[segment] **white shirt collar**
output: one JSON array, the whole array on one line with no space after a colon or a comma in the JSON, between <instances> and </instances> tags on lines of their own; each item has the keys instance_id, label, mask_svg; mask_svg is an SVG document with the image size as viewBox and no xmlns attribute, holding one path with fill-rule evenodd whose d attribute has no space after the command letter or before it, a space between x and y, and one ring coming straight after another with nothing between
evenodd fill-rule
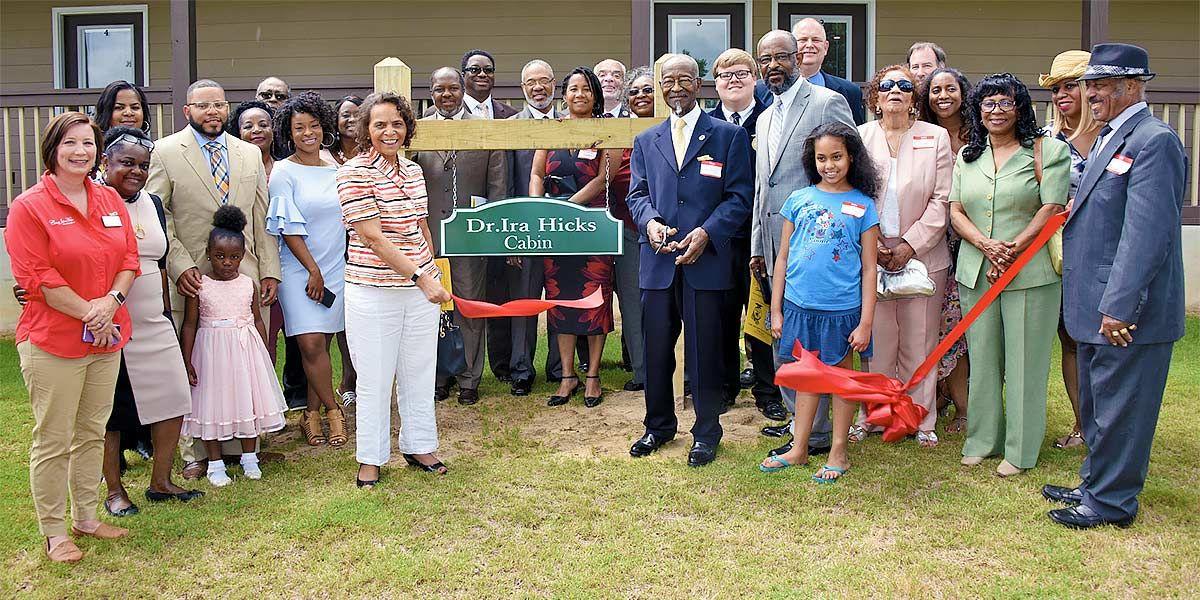
<instances>
[{"instance_id":1,"label":"white shirt collar","mask_svg":"<svg viewBox=\"0 0 1200 600\"><path fill-rule=\"evenodd\" d=\"M553 103L549 106L547 111L542 111L527 103L526 105L533 119L539 119L554 118L553 111Z\"/></svg>"},{"instance_id":2,"label":"white shirt collar","mask_svg":"<svg viewBox=\"0 0 1200 600\"><path fill-rule=\"evenodd\" d=\"M739 111L732 110L722 103L721 105L721 109L727 121L732 122L732 116L736 114L740 115L739 122L740 124L744 124L754 110L755 104L753 100L746 109Z\"/></svg>"},{"instance_id":3,"label":"white shirt collar","mask_svg":"<svg viewBox=\"0 0 1200 600\"><path fill-rule=\"evenodd\" d=\"M489 95L484 101L478 101L468 94L464 94L464 103L467 109L470 110L473 114L480 115L480 106L484 105L488 105L490 109L492 102L492 97ZM495 117L493 113L492 117Z\"/></svg>"},{"instance_id":4,"label":"white shirt collar","mask_svg":"<svg viewBox=\"0 0 1200 600\"><path fill-rule=\"evenodd\" d=\"M672 127L674 126L674 122L682 118L686 122L685 130L689 131L694 128L702 111L700 108L699 102L698 101L691 111L680 117L673 113L669 116L672 123Z\"/></svg>"},{"instance_id":5,"label":"white shirt collar","mask_svg":"<svg viewBox=\"0 0 1200 600\"><path fill-rule=\"evenodd\" d=\"M781 94L776 96L776 101L783 101L783 110L787 110L792 106L800 88L804 85L810 83L802 76L796 80L790 88Z\"/></svg>"},{"instance_id":6,"label":"white shirt collar","mask_svg":"<svg viewBox=\"0 0 1200 600\"><path fill-rule=\"evenodd\" d=\"M1117 130L1136 113L1149 107L1145 101L1133 104L1125 109L1114 119L1108 123L1108 125L1114 133Z\"/></svg>"},{"instance_id":7,"label":"white shirt collar","mask_svg":"<svg viewBox=\"0 0 1200 600\"><path fill-rule=\"evenodd\" d=\"M439 112L435 112L434 114L437 120L462 120L464 116L465 112L465 107L460 107L460 110L451 117L446 117Z\"/></svg>"},{"instance_id":8,"label":"white shirt collar","mask_svg":"<svg viewBox=\"0 0 1200 600\"><path fill-rule=\"evenodd\" d=\"M622 104L619 104L611 110L605 112L605 114L610 115L615 118L620 117L621 110L623 106Z\"/></svg>"}]
</instances>

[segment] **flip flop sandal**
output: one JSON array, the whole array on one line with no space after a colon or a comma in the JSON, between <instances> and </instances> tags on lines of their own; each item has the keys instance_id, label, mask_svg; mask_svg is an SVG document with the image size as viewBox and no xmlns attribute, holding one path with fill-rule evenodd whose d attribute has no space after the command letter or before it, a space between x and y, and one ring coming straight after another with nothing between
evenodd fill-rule
<instances>
[{"instance_id":1,"label":"flip flop sandal","mask_svg":"<svg viewBox=\"0 0 1200 600\"><path fill-rule=\"evenodd\" d=\"M854 425L850 427L848 434L848 441L856 443L864 441L868 436L868 430L860 425Z\"/></svg>"},{"instance_id":2,"label":"flip flop sandal","mask_svg":"<svg viewBox=\"0 0 1200 600\"><path fill-rule=\"evenodd\" d=\"M825 465L818 470L812 477L813 481L821 485L830 485L834 484L849 470L833 466ZM825 478L821 476L826 472L832 472L837 474L837 477L831 478Z\"/></svg>"},{"instance_id":3,"label":"flip flop sandal","mask_svg":"<svg viewBox=\"0 0 1200 600\"><path fill-rule=\"evenodd\" d=\"M939 441L934 431L918 431L915 437L919 444L923 448L933 448L938 445Z\"/></svg>"},{"instance_id":4,"label":"flip flop sandal","mask_svg":"<svg viewBox=\"0 0 1200 600\"><path fill-rule=\"evenodd\" d=\"M1068 449L1083 445L1082 434L1078 431L1072 431L1071 433L1055 441L1054 447L1058 449Z\"/></svg>"},{"instance_id":5,"label":"flip flop sandal","mask_svg":"<svg viewBox=\"0 0 1200 600\"><path fill-rule=\"evenodd\" d=\"M759 470L765 473L772 473L784 470L793 466L790 462L780 456L772 455L767 458L766 460L777 462L779 466L770 466L760 463Z\"/></svg>"}]
</instances>

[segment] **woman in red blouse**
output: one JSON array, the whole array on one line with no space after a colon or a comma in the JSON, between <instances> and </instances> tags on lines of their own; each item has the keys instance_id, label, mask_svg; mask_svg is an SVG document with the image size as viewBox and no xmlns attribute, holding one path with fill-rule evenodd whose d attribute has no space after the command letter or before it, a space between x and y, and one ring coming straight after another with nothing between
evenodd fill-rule
<instances>
[{"instance_id":1,"label":"woman in red blouse","mask_svg":"<svg viewBox=\"0 0 1200 600\"><path fill-rule=\"evenodd\" d=\"M122 305L139 270L138 247L123 200L113 189L94 184L89 177L96 168L102 134L82 112L67 112L50 121L40 146L41 157L48 169L39 182L13 201L4 234L15 280L27 293L27 302L17 322L17 348L34 415L30 461L31 489L47 556L54 562L78 562L84 555L68 536L65 515L68 489L72 500L72 534L107 539L124 537L129 531L102 523L96 518L105 426L111 412L122 347L132 334L130 317Z\"/></svg>"}]
</instances>

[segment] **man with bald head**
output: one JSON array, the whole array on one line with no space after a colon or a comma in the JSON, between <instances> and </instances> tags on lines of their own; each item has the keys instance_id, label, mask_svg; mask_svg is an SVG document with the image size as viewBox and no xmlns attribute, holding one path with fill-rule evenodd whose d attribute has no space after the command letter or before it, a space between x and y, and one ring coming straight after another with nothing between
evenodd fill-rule
<instances>
[{"instance_id":1,"label":"man with bald head","mask_svg":"<svg viewBox=\"0 0 1200 600\"><path fill-rule=\"evenodd\" d=\"M866 116L861 88L849 80L831 74L823 70L823 64L830 46L824 26L818 19L806 18L797 22L791 32L797 44L797 62L801 76L814 85L827 88L842 95L851 109L855 124L866 123ZM769 105L773 100L764 79L756 85L755 94L760 101Z\"/></svg>"},{"instance_id":2,"label":"man with bald head","mask_svg":"<svg viewBox=\"0 0 1200 600\"><path fill-rule=\"evenodd\" d=\"M627 201L640 235L639 281L642 292L642 317L646 370L644 435L633 444L629 453L635 457L647 456L675 437L678 424L674 409L673 377L676 367L674 346L682 328L685 344L685 366L693 393L696 420L687 464L698 467L714 461L722 433L719 417L724 406L725 360L724 352L713 351L727 339L724 327L738 327L722 318L727 313L725 297L734 286L732 238L748 217L754 184L748 135L742 127L710 117L696 102L702 83L695 59L678 53L663 63L660 79L663 98L672 111L670 118L636 136L631 156L631 182Z\"/></svg>"},{"instance_id":3,"label":"man with bald head","mask_svg":"<svg viewBox=\"0 0 1200 600\"><path fill-rule=\"evenodd\" d=\"M624 64L614 59L604 59L595 65L593 70L600 81L604 100L604 118L630 118L631 114L624 101L624 83L626 68Z\"/></svg>"},{"instance_id":4,"label":"man with bald head","mask_svg":"<svg viewBox=\"0 0 1200 600\"><path fill-rule=\"evenodd\" d=\"M478 203L504 198L507 171L505 151L499 150L478 150L474 151L421 151L414 159L421 167L424 174L428 199L428 221L435 256L441 256L443 249L440 224L451 217L458 207L469 208ZM437 381L434 398L441 400L449 396L451 386L456 382L459 388L458 403L465 405L475 404L479 398L477 391L485 360L484 346L486 321L482 319L468 319L455 312L454 321L462 330L467 370L456 378ZM459 120L479 118L464 108L465 81L461 72L451 67L442 67L431 73L430 91L434 112L421 120ZM483 299L485 292L487 257L451 257L450 277L455 294L468 299Z\"/></svg>"},{"instance_id":5,"label":"man with bald head","mask_svg":"<svg viewBox=\"0 0 1200 600\"><path fill-rule=\"evenodd\" d=\"M811 131L821 125L838 120L853 127L854 122L850 108L843 96L827 88L813 84L803 76L798 59L798 45L795 37L788 31L774 30L764 35L758 43L756 57L768 90L773 96L772 106L760 116L757 127L756 185L751 232L751 271L772 285L784 285L772 280L774 262L782 241L783 218L780 214L784 203L790 194L811 184L801 159L805 141ZM808 442L810 455L827 452L831 443L831 425L828 414L830 397L823 394ZM795 392L783 387L782 391L787 408L794 414ZM764 435L785 435L779 428L764 428ZM771 452L783 453L791 449L792 441ZM780 363L776 347L775 362ZM782 426L794 431L794 427Z\"/></svg>"},{"instance_id":6,"label":"man with bald head","mask_svg":"<svg viewBox=\"0 0 1200 600\"><path fill-rule=\"evenodd\" d=\"M259 83L256 92L256 98L262 101L277 111L281 108L283 104L290 96L290 89L287 83L283 80L277 77L272 76L266 78Z\"/></svg>"}]
</instances>

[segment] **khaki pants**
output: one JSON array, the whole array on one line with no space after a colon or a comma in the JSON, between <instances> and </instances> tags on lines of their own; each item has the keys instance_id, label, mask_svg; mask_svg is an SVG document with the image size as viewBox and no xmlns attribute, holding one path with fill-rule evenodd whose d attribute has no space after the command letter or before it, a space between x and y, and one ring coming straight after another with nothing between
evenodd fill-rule
<instances>
[{"instance_id":1,"label":"khaki pants","mask_svg":"<svg viewBox=\"0 0 1200 600\"><path fill-rule=\"evenodd\" d=\"M93 354L82 358L70 359L54 356L25 341L17 346L23 376L29 393L34 420L30 458L30 484L41 533L48 537L68 534L64 518L68 490L72 501L72 517L74 521L95 520L97 516L105 428L111 412L120 363L120 352Z\"/></svg>"}]
</instances>

